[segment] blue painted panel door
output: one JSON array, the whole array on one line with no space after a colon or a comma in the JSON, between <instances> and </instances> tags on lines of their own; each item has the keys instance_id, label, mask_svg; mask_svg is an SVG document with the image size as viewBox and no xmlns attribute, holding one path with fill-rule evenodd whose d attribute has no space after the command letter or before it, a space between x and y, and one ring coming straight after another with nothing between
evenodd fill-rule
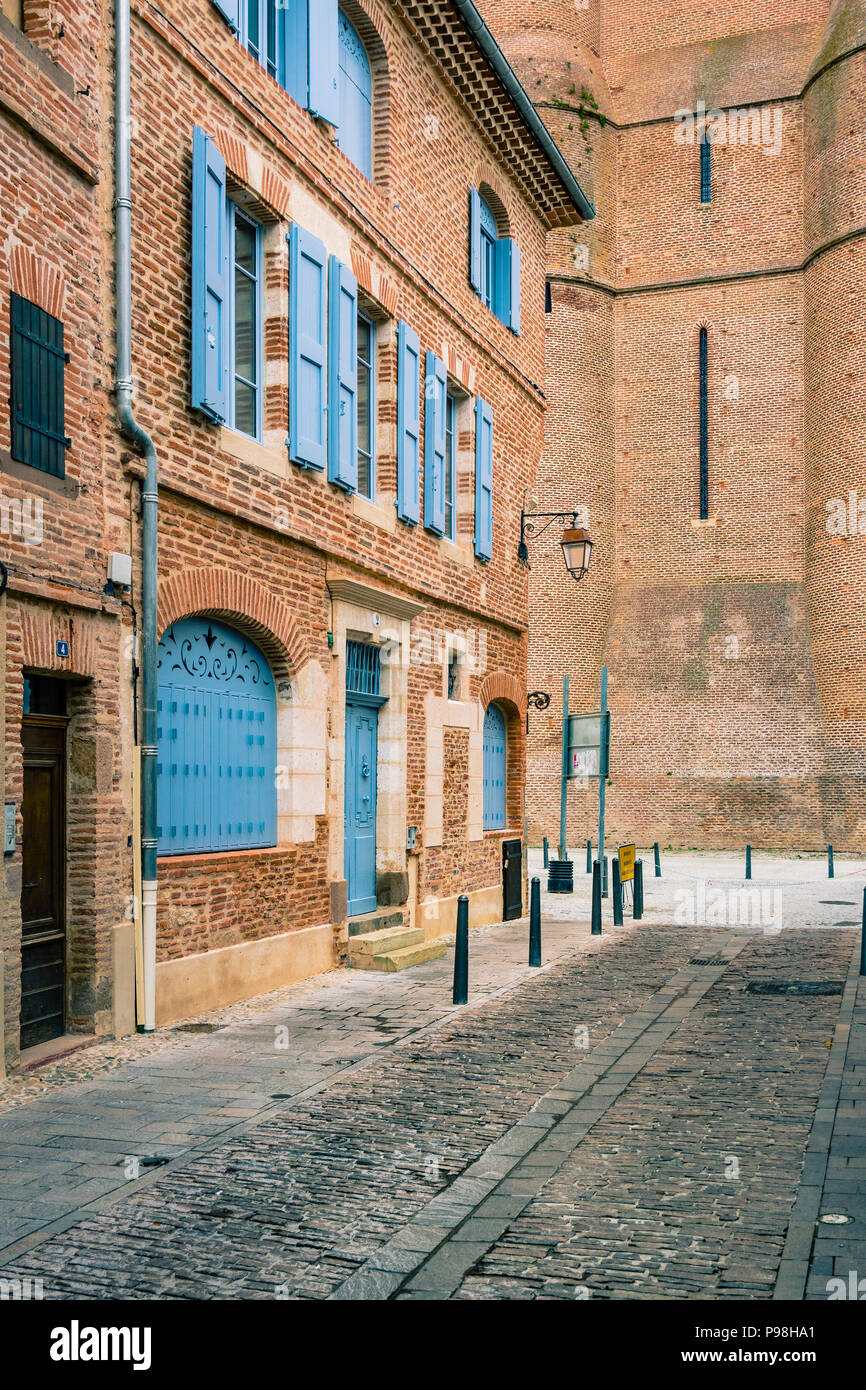
<instances>
[{"instance_id":1,"label":"blue painted panel door","mask_svg":"<svg viewBox=\"0 0 866 1390\"><path fill-rule=\"evenodd\" d=\"M378 709L347 702L346 719L345 840L345 867L348 889L348 905L350 913L363 913L376 908L376 830Z\"/></svg>"},{"instance_id":2,"label":"blue painted panel door","mask_svg":"<svg viewBox=\"0 0 866 1390\"><path fill-rule=\"evenodd\" d=\"M506 826L506 786L507 742L505 718L501 710L494 704L490 704L486 711L483 728L483 819L484 829L500 829Z\"/></svg>"}]
</instances>

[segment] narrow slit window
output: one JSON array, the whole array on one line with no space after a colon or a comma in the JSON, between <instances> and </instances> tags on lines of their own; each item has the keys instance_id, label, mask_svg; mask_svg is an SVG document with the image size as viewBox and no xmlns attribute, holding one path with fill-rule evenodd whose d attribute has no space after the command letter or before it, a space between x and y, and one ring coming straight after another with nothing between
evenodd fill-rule
<instances>
[{"instance_id":1,"label":"narrow slit window","mask_svg":"<svg viewBox=\"0 0 866 1390\"><path fill-rule=\"evenodd\" d=\"M700 142L700 188L701 204L709 204L712 199L712 168L711 155L712 147L704 130Z\"/></svg>"},{"instance_id":2,"label":"narrow slit window","mask_svg":"<svg viewBox=\"0 0 866 1390\"><path fill-rule=\"evenodd\" d=\"M699 517L704 521L709 515L709 488L708 469L709 449L708 426L708 333L706 327L701 327L699 338Z\"/></svg>"}]
</instances>

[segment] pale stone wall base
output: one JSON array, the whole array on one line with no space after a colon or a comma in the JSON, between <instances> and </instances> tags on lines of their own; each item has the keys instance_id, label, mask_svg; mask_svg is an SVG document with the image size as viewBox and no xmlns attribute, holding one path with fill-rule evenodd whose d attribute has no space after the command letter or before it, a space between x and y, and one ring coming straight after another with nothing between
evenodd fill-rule
<instances>
[{"instance_id":1,"label":"pale stone wall base","mask_svg":"<svg viewBox=\"0 0 866 1390\"><path fill-rule=\"evenodd\" d=\"M135 951L134 922L123 921L112 927L111 949L112 991L111 1031L114 1037L121 1038L133 1034L136 1030L135 989Z\"/></svg>"},{"instance_id":2,"label":"pale stone wall base","mask_svg":"<svg viewBox=\"0 0 866 1390\"><path fill-rule=\"evenodd\" d=\"M159 963L156 972L156 1024L160 1026L266 993L326 971L334 966L333 932L330 923Z\"/></svg>"},{"instance_id":3,"label":"pale stone wall base","mask_svg":"<svg viewBox=\"0 0 866 1390\"><path fill-rule=\"evenodd\" d=\"M446 936L455 936L456 930L458 895L441 899L429 899L419 905L415 926L423 927L426 941ZM469 892L469 929L499 923L503 920L503 890L501 884Z\"/></svg>"}]
</instances>

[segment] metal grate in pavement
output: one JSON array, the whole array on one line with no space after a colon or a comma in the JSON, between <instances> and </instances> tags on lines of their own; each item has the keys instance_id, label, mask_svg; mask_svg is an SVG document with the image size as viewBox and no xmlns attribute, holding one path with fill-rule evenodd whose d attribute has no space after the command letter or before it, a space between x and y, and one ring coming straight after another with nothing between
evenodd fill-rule
<instances>
[{"instance_id":1,"label":"metal grate in pavement","mask_svg":"<svg viewBox=\"0 0 866 1390\"><path fill-rule=\"evenodd\" d=\"M842 995L844 987L844 981L801 981L779 980L764 980L762 981L750 981L746 987L746 992L759 995L808 996Z\"/></svg>"}]
</instances>

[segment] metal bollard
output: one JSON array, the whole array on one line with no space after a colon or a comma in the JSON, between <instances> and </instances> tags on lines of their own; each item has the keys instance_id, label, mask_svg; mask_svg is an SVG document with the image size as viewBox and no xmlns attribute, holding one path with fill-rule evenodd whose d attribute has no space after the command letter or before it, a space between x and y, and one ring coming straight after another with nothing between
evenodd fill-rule
<instances>
[{"instance_id":1,"label":"metal bollard","mask_svg":"<svg viewBox=\"0 0 866 1390\"><path fill-rule=\"evenodd\" d=\"M458 899L453 987L452 1004L467 1004L468 994L468 949L469 927L469 897L465 894L461 894Z\"/></svg>"},{"instance_id":2,"label":"metal bollard","mask_svg":"<svg viewBox=\"0 0 866 1390\"><path fill-rule=\"evenodd\" d=\"M543 838L543 865L544 869L549 869L549 848L548 839L545 835Z\"/></svg>"},{"instance_id":3,"label":"metal bollard","mask_svg":"<svg viewBox=\"0 0 866 1390\"><path fill-rule=\"evenodd\" d=\"M602 863L602 898L608 898L608 857L604 856Z\"/></svg>"},{"instance_id":4,"label":"metal bollard","mask_svg":"<svg viewBox=\"0 0 866 1390\"><path fill-rule=\"evenodd\" d=\"M586 844L586 873L592 873L593 869L592 852L592 843L590 839L587 839Z\"/></svg>"},{"instance_id":5,"label":"metal bollard","mask_svg":"<svg viewBox=\"0 0 866 1390\"><path fill-rule=\"evenodd\" d=\"M655 877L661 877L660 855L659 842L654 842L654 863Z\"/></svg>"},{"instance_id":6,"label":"metal bollard","mask_svg":"<svg viewBox=\"0 0 866 1390\"><path fill-rule=\"evenodd\" d=\"M833 879L834 877L834 853L832 843L828 847L828 878Z\"/></svg>"},{"instance_id":7,"label":"metal bollard","mask_svg":"<svg viewBox=\"0 0 866 1390\"><path fill-rule=\"evenodd\" d=\"M600 935L602 930L601 919L601 867L597 859L592 865L592 902L591 935Z\"/></svg>"},{"instance_id":8,"label":"metal bollard","mask_svg":"<svg viewBox=\"0 0 866 1390\"><path fill-rule=\"evenodd\" d=\"M863 900L863 912L862 917L861 940L860 976L866 976L866 887L864 887Z\"/></svg>"},{"instance_id":9,"label":"metal bollard","mask_svg":"<svg viewBox=\"0 0 866 1390\"><path fill-rule=\"evenodd\" d=\"M745 879L751 879L752 875L752 866L751 861L752 857L751 850L751 844L746 844L746 862Z\"/></svg>"},{"instance_id":10,"label":"metal bollard","mask_svg":"<svg viewBox=\"0 0 866 1390\"><path fill-rule=\"evenodd\" d=\"M633 916L634 920L641 920L643 915L643 881L642 860L636 859L634 867L633 900Z\"/></svg>"},{"instance_id":11,"label":"metal bollard","mask_svg":"<svg viewBox=\"0 0 866 1390\"><path fill-rule=\"evenodd\" d=\"M618 856L614 856L612 862L612 890L613 922L614 926L623 926L623 911L622 888L620 874L620 866Z\"/></svg>"},{"instance_id":12,"label":"metal bollard","mask_svg":"<svg viewBox=\"0 0 866 1390\"><path fill-rule=\"evenodd\" d=\"M539 877L533 877L531 881L530 910L529 960L529 967L541 967L541 909L540 894L541 886Z\"/></svg>"}]
</instances>

